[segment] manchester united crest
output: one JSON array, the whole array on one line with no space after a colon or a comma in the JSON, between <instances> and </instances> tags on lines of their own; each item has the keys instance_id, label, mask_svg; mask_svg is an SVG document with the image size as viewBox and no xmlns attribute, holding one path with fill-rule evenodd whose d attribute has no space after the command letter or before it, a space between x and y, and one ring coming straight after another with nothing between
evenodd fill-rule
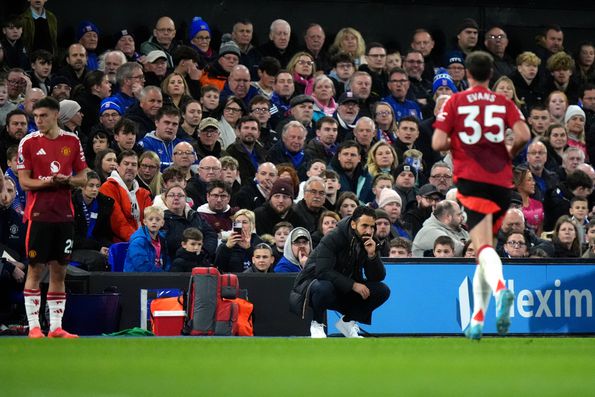
<instances>
[{"instance_id":1,"label":"manchester united crest","mask_svg":"<svg viewBox=\"0 0 595 397\"><path fill-rule=\"evenodd\" d=\"M72 149L70 147L64 146L66 147L62 147L61 150L62 155L66 157L70 156Z\"/></svg>"}]
</instances>

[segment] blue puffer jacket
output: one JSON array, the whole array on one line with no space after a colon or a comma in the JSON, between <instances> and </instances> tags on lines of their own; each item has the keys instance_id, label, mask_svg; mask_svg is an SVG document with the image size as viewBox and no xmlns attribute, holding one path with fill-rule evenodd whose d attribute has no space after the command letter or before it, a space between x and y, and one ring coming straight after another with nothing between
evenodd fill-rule
<instances>
[{"instance_id":1,"label":"blue puffer jacket","mask_svg":"<svg viewBox=\"0 0 595 397\"><path fill-rule=\"evenodd\" d=\"M124 272L158 272L169 271L171 263L167 250L167 244L163 233L159 231L159 238L161 245L161 256L160 254L161 267L155 266L155 261L156 251L151 242L151 237L146 226L143 226L132 234L124 265Z\"/></svg>"}]
</instances>

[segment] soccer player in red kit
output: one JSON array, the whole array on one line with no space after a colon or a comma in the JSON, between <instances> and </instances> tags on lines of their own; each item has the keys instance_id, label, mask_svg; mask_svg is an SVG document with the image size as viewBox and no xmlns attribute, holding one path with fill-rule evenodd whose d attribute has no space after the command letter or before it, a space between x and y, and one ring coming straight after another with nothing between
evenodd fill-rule
<instances>
[{"instance_id":1,"label":"soccer player in red kit","mask_svg":"<svg viewBox=\"0 0 595 397\"><path fill-rule=\"evenodd\" d=\"M26 238L26 248L29 261L29 267L24 289L25 305L29 326L29 338L44 338L40 325L39 316L41 296L39 287L45 268L49 267L49 287L47 295L47 301L50 317L50 330L47 337L62 338L73 338L78 337L63 330L61 324L66 302L65 285L66 266L71 256L74 233L74 216L71 198L71 187L84 185L88 169L80 141L76 135L60 129L57 122L60 108L59 102L49 96L38 101L33 108L34 119L39 130L26 135L19 144L17 165L20 183L28 195L24 218L29 221Z\"/></svg>"},{"instance_id":2,"label":"soccer player in red kit","mask_svg":"<svg viewBox=\"0 0 595 397\"><path fill-rule=\"evenodd\" d=\"M493 239L510 204L512 181L512 159L524 146L530 137L530 131L521 113L514 103L502 95L494 93L488 88L493 69L493 57L486 52L478 51L470 54L465 61L470 88L451 97L445 102L434 124L435 129L432 141L433 149L439 151L451 149L454 168L454 181L458 189L457 198L465 206L471 238L476 251L477 265L473 281L474 301L473 313L470 324L465 333L470 339L480 339L483 331L484 318L492 291L496 298L496 321L498 334L505 335L510 325L510 309L515 298L504 282L501 260L493 247ZM511 128L515 138L509 148L505 143L506 128Z\"/></svg>"}]
</instances>

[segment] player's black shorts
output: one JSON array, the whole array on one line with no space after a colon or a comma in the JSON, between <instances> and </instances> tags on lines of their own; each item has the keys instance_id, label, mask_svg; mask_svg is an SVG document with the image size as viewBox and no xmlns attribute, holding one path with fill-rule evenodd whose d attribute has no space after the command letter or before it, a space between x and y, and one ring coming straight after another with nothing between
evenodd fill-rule
<instances>
[{"instance_id":1,"label":"player's black shorts","mask_svg":"<svg viewBox=\"0 0 595 397\"><path fill-rule=\"evenodd\" d=\"M498 229L505 214L509 208L511 200L511 189L496 185L462 179L458 179L456 186L458 190L457 194L457 198L465 208L467 215L467 225L470 231L476 225L481 222L485 215L492 214L494 229Z\"/></svg>"},{"instance_id":2,"label":"player's black shorts","mask_svg":"<svg viewBox=\"0 0 595 397\"><path fill-rule=\"evenodd\" d=\"M73 248L74 226L73 222L58 223L54 223L34 221L30 221L27 232L26 243L27 255L31 264L42 263L47 263L50 261L57 261L63 264L67 264L70 260Z\"/></svg>"}]
</instances>

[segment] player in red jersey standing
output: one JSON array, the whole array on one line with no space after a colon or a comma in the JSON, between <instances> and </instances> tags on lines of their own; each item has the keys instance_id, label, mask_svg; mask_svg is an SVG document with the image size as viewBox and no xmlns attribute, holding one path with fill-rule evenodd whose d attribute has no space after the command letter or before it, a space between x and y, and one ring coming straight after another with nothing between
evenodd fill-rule
<instances>
[{"instance_id":1,"label":"player in red jersey standing","mask_svg":"<svg viewBox=\"0 0 595 397\"><path fill-rule=\"evenodd\" d=\"M49 96L38 101L33 108L34 121L40 130L24 136L19 145L18 154L18 165L19 181L28 194L24 217L29 223L26 238L26 246L29 262L29 267L24 291L26 312L28 317L30 338L44 338L40 325L39 316L41 297L39 286L45 269L49 265L49 285L47 300L50 316L50 330L47 337L66 338L78 337L63 330L61 324L66 302L65 285L66 266L72 251L74 228L74 216L71 198L71 187L84 185L88 170L80 141L76 135L60 129L57 122L60 108L59 102Z\"/></svg>"},{"instance_id":2,"label":"player in red jersey standing","mask_svg":"<svg viewBox=\"0 0 595 397\"><path fill-rule=\"evenodd\" d=\"M432 142L433 149L439 151L450 149L453 158L454 172L454 181L458 189L457 199L465 206L468 216L468 224L478 263L473 280L474 308L470 324L465 333L470 339L480 339L483 331L484 318L492 291L496 298L497 332L502 335L506 334L510 325L510 309L515 297L504 283L501 260L493 247L493 237L510 205L512 182L512 159L524 146L530 137L530 131L521 113L512 101L488 89L493 69L493 58L486 52L478 51L470 54L466 59L467 76L470 86L468 90L455 94L445 102L434 125L435 129ZM510 148L505 145L505 130L511 127L515 138Z\"/></svg>"}]
</instances>

